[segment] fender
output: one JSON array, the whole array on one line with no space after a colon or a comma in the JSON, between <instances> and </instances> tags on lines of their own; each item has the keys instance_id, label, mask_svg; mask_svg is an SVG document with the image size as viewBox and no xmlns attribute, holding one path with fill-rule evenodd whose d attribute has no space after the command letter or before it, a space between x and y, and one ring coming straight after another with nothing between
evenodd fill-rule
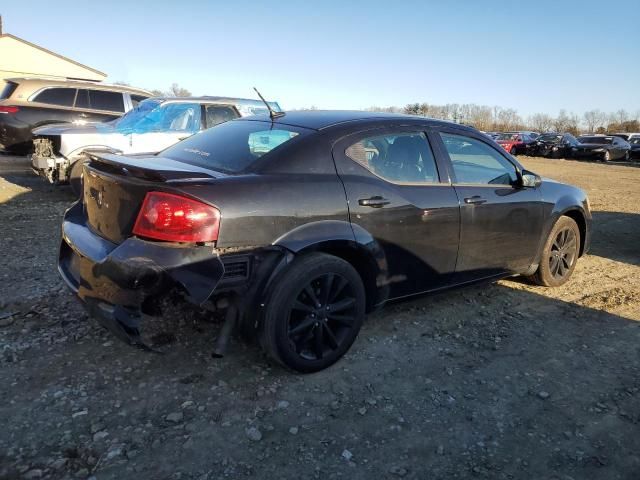
<instances>
[{"instance_id":1,"label":"fender","mask_svg":"<svg viewBox=\"0 0 640 480\"><path fill-rule=\"evenodd\" d=\"M354 266L365 282L365 286L369 292L374 291L374 295L370 295L368 301L368 309L371 310L380 306L389 298L388 263L383 249L370 233L361 227L346 221L334 220L324 220L302 225L275 240L273 245L282 247L293 254L286 257L292 262L294 255L309 251L319 251L335 255L346 260ZM272 282L271 278L267 286Z\"/></svg>"},{"instance_id":2,"label":"fender","mask_svg":"<svg viewBox=\"0 0 640 480\"><path fill-rule=\"evenodd\" d=\"M581 242L580 257L589 250L590 236L591 215L586 195L583 194L583 198L579 199L569 195L564 195L558 199L551 209L546 219L543 231L544 233L541 237L537 251L535 264L531 266L527 274L535 272L541 259L542 252L545 243L553 227L561 216L575 212L580 215L584 223L584 237Z\"/></svg>"}]
</instances>

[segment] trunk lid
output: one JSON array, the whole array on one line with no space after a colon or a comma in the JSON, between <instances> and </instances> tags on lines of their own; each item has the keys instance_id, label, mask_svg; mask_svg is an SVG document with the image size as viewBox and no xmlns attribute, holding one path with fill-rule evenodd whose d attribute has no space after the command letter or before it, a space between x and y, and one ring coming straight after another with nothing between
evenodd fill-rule
<instances>
[{"instance_id":1,"label":"trunk lid","mask_svg":"<svg viewBox=\"0 0 640 480\"><path fill-rule=\"evenodd\" d=\"M128 157L106 154L91 154L83 169L83 205L88 225L98 234L111 242L120 243L131 235L140 208L147 192L152 191L171 191L171 186L181 182L208 181L216 178L219 174L170 159L154 157Z\"/></svg>"}]
</instances>

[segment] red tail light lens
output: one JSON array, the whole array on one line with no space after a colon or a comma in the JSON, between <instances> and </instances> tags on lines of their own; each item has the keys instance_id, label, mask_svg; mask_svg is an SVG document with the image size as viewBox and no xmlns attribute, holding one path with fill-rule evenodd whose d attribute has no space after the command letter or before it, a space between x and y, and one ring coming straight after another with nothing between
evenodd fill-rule
<instances>
[{"instance_id":1,"label":"red tail light lens","mask_svg":"<svg viewBox=\"0 0 640 480\"><path fill-rule=\"evenodd\" d=\"M10 114L17 113L19 110L19 108L15 106L0 106L0 113Z\"/></svg>"},{"instance_id":2,"label":"red tail light lens","mask_svg":"<svg viewBox=\"0 0 640 480\"><path fill-rule=\"evenodd\" d=\"M177 242L209 242L218 240L220 220L220 212L216 208L198 201L177 195L159 192L147 193L133 229L133 233L138 236L150 239Z\"/></svg>"}]
</instances>

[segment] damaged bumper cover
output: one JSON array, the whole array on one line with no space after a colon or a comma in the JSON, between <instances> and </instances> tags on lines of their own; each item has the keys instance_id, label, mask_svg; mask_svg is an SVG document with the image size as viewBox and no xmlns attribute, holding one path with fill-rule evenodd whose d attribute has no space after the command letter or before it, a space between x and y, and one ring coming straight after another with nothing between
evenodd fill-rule
<instances>
[{"instance_id":1,"label":"damaged bumper cover","mask_svg":"<svg viewBox=\"0 0 640 480\"><path fill-rule=\"evenodd\" d=\"M77 203L66 212L62 227L62 236L58 266L59 272L67 284L77 295L89 313L119 338L129 344L146 347L140 336L140 325L145 306L177 287L192 304L200 305L207 301L224 275L224 266L214 248L210 246L177 247L173 245L130 238L119 244L113 243L97 235L86 225L81 204Z\"/></svg>"}]
</instances>

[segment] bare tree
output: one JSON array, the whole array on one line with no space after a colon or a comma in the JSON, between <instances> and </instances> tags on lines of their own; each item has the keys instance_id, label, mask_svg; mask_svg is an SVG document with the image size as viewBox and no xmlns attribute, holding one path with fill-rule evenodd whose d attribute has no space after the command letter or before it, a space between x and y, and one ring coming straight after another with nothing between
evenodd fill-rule
<instances>
[{"instance_id":1,"label":"bare tree","mask_svg":"<svg viewBox=\"0 0 640 480\"><path fill-rule=\"evenodd\" d=\"M528 123L531 129L538 132L543 133L549 131L553 128L553 124L554 120L550 115L543 113L536 113L528 118Z\"/></svg>"},{"instance_id":2,"label":"bare tree","mask_svg":"<svg viewBox=\"0 0 640 480\"><path fill-rule=\"evenodd\" d=\"M181 97L188 97L192 96L191 92L188 90L184 88L179 86L176 82L171 85L170 92L169 90L170 95L168 96Z\"/></svg>"}]
</instances>

